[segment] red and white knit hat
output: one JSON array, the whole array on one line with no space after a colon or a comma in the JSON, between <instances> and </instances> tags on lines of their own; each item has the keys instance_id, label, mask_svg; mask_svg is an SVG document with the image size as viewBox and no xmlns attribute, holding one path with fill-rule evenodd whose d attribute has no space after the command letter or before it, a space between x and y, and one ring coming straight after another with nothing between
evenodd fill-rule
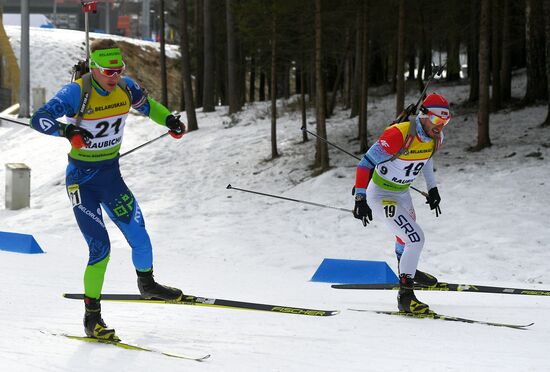
<instances>
[{"instance_id":1,"label":"red and white knit hat","mask_svg":"<svg viewBox=\"0 0 550 372\"><path fill-rule=\"evenodd\" d=\"M428 95L422 103L420 109L419 117L428 117L428 111L444 119L450 119L451 115L448 102L446 98L436 93L431 93L433 94Z\"/></svg>"}]
</instances>

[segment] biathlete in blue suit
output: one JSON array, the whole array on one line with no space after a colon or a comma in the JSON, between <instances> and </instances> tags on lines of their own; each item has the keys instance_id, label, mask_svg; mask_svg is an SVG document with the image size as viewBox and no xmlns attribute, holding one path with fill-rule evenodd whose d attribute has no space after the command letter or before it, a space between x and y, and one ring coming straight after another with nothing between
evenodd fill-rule
<instances>
[{"instance_id":1,"label":"biathlete in blue suit","mask_svg":"<svg viewBox=\"0 0 550 372\"><path fill-rule=\"evenodd\" d=\"M90 72L74 82L65 86L47 103L33 114L30 126L42 133L69 139L71 146L66 174L66 187L78 225L89 247L89 260L84 274L85 304L84 326L86 334L90 337L113 340L118 340L114 330L107 327L101 316L100 297L111 248L102 213L102 208L123 233L132 249L132 260L138 276L138 287L143 298L157 298L173 301L182 298L182 290L158 284L153 277L152 245L145 227L143 215L134 196L122 179L119 168L119 153L127 117L131 107L149 117L155 122L168 128L172 137L180 139L186 131L186 126L165 107L148 96L147 91L128 77L122 77L125 67L120 50L114 41L100 38L91 44ZM68 125L56 120L66 115Z\"/></svg>"}]
</instances>

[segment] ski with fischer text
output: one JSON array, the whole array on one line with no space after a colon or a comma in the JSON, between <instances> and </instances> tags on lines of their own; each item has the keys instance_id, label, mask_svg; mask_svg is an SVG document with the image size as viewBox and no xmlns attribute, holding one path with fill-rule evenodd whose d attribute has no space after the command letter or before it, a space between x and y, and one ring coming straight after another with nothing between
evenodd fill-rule
<instances>
[{"instance_id":1,"label":"ski with fischer text","mask_svg":"<svg viewBox=\"0 0 550 372\"><path fill-rule=\"evenodd\" d=\"M103 301L133 302L140 303L169 304L203 306L224 308L253 310L279 313L314 316L333 316L340 312L336 310L323 310L267 304L255 303L221 299L200 297L188 295L184 295L181 300L173 301L167 301L159 299L143 299L140 295L128 294L103 294L100 299ZM66 293L62 296L69 299L84 299L84 294Z\"/></svg>"}]
</instances>

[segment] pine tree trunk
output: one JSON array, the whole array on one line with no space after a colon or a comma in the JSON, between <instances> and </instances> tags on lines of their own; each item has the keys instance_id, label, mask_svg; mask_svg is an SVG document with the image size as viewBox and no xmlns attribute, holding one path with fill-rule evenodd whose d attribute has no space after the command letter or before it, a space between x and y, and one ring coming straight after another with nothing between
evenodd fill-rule
<instances>
[{"instance_id":1,"label":"pine tree trunk","mask_svg":"<svg viewBox=\"0 0 550 372\"><path fill-rule=\"evenodd\" d=\"M227 63L226 54L224 48L218 48L215 59L215 74L216 78L214 82L215 84L214 97L214 101L217 105L219 103L223 106L228 105L227 94Z\"/></svg>"},{"instance_id":2,"label":"pine tree trunk","mask_svg":"<svg viewBox=\"0 0 550 372\"><path fill-rule=\"evenodd\" d=\"M184 86L184 82L183 75L180 80L179 88L180 94L180 102L179 111L185 111L185 97L184 93L183 93L185 89Z\"/></svg>"},{"instance_id":3,"label":"pine tree trunk","mask_svg":"<svg viewBox=\"0 0 550 372\"><path fill-rule=\"evenodd\" d=\"M259 101L265 101L266 99L265 94L266 76L264 70L262 69L260 73L259 90Z\"/></svg>"},{"instance_id":4,"label":"pine tree trunk","mask_svg":"<svg viewBox=\"0 0 550 372\"><path fill-rule=\"evenodd\" d=\"M351 86L351 82L352 78L351 74L352 70L352 55L351 50L350 52L346 58L345 64L344 77L343 89L344 93L344 109L346 110L350 109Z\"/></svg>"},{"instance_id":5,"label":"pine tree trunk","mask_svg":"<svg viewBox=\"0 0 550 372\"><path fill-rule=\"evenodd\" d=\"M420 92L423 92L425 87L423 80L427 80L432 73L432 49L431 24L429 15L425 15L423 11L420 11L419 17L422 24L422 58L424 62L419 68L419 72L418 87ZM423 75L421 72L423 68Z\"/></svg>"},{"instance_id":6,"label":"pine tree trunk","mask_svg":"<svg viewBox=\"0 0 550 372\"><path fill-rule=\"evenodd\" d=\"M469 96L468 101L472 103L479 101L479 27L480 23L479 16L480 9L478 1L472 1L470 7L470 11L472 26L468 38L467 50L468 56L468 76L470 84Z\"/></svg>"},{"instance_id":7,"label":"pine tree trunk","mask_svg":"<svg viewBox=\"0 0 550 372\"><path fill-rule=\"evenodd\" d=\"M492 99L491 104L493 113L501 109L501 83L500 79L501 61L501 53L502 49L501 38L501 13L500 9L502 4L492 1L492 20L491 24L492 36L491 41L492 79Z\"/></svg>"},{"instance_id":8,"label":"pine tree trunk","mask_svg":"<svg viewBox=\"0 0 550 372\"><path fill-rule=\"evenodd\" d=\"M306 58L303 58L301 67L300 68L300 98L301 110L302 128L305 129L307 128L307 116L306 105L305 92L304 59ZM304 130L302 130L303 138L303 142L308 142L308 133Z\"/></svg>"},{"instance_id":9,"label":"pine tree trunk","mask_svg":"<svg viewBox=\"0 0 550 372\"><path fill-rule=\"evenodd\" d=\"M351 90L351 99L350 97L351 105L351 110L350 117L352 118L358 115L359 109L359 96L360 92L361 70L361 58L362 54L361 50L362 46L362 32L360 31L361 27L361 18L360 14L356 14L356 30L354 62L353 76Z\"/></svg>"},{"instance_id":10,"label":"pine tree trunk","mask_svg":"<svg viewBox=\"0 0 550 372\"><path fill-rule=\"evenodd\" d=\"M409 46L408 53L408 76L407 80L411 81L415 80L416 58L416 49L414 43L414 41L411 41ZM418 72L420 72L420 67L419 65Z\"/></svg>"},{"instance_id":11,"label":"pine tree trunk","mask_svg":"<svg viewBox=\"0 0 550 372\"><path fill-rule=\"evenodd\" d=\"M350 35L351 31L348 27L346 30L346 37L344 54L341 58L338 64L337 69L336 78L335 78L331 94L331 98L328 107L327 113L327 117L332 117L336 103L336 99L338 90L341 84L345 68L345 64L347 61L351 44L351 37Z\"/></svg>"},{"instance_id":12,"label":"pine tree trunk","mask_svg":"<svg viewBox=\"0 0 550 372\"><path fill-rule=\"evenodd\" d=\"M252 102L251 103L255 101L255 93L256 85L255 87L256 73L256 66L255 61L256 61L254 56L251 57L250 66L249 89L249 93L248 102Z\"/></svg>"},{"instance_id":13,"label":"pine tree trunk","mask_svg":"<svg viewBox=\"0 0 550 372\"><path fill-rule=\"evenodd\" d=\"M196 64L195 87L194 91L196 107L202 107L203 82L204 72L204 42L203 44L204 37L203 14L204 5L202 0L194 0L195 38L195 48L194 54L196 58Z\"/></svg>"},{"instance_id":14,"label":"pine tree trunk","mask_svg":"<svg viewBox=\"0 0 550 372\"><path fill-rule=\"evenodd\" d=\"M398 55L398 33L397 33L394 40L389 41L390 44L388 48L389 52L387 60L387 65L388 63L387 69L388 73L391 78L390 82L391 86L391 92L395 94L397 93L397 77Z\"/></svg>"},{"instance_id":15,"label":"pine tree trunk","mask_svg":"<svg viewBox=\"0 0 550 372\"><path fill-rule=\"evenodd\" d=\"M161 86L161 102L165 107L168 106L167 81L166 63L165 42L165 34L164 30L165 26L164 7L164 0L160 0L160 28L159 32L160 36L160 52Z\"/></svg>"},{"instance_id":16,"label":"pine tree trunk","mask_svg":"<svg viewBox=\"0 0 550 372\"><path fill-rule=\"evenodd\" d=\"M239 79L238 74L237 45L235 34L232 4L232 0L226 0L226 14L227 46L227 50L228 68L227 72L228 76L228 83L227 96L229 104L229 114L233 114L241 110L240 100Z\"/></svg>"},{"instance_id":17,"label":"pine tree trunk","mask_svg":"<svg viewBox=\"0 0 550 372\"><path fill-rule=\"evenodd\" d=\"M204 0L204 14L203 18L204 24L204 64L203 93L202 98L203 108L203 112L210 112L215 111L215 62L214 39L214 34L212 18L212 14L213 10L212 5L213 0Z\"/></svg>"},{"instance_id":18,"label":"pine tree trunk","mask_svg":"<svg viewBox=\"0 0 550 372\"><path fill-rule=\"evenodd\" d=\"M321 137L327 139L325 108L326 107L322 65L323 52L322 47L322 37L321 0L315 0L315 53L316 97L315 103L316 105L316 114L317 134ZM317 138L316 153L316 167L319 167L321 173L329 169L328 145L324 142L318 139Z\"/></svg>"},{"instance_id":19,"label":"pine tree trunk","mask_svg":"<svg viewBox=\"0 0 550 372\"><path fill-rule=\"evenodd\" d=\"M361 25L363 46L362 47L362 53L361 94L359 116L359 138L360 144L359 153L366 153L368 146L367 130L368 122L367 116L368 112L368 85L369 69L368 46L369 42L368 25L369 22L368 17L368 1L366 0L362 2L361 10L362 16L362 27Z\"/></svg>"},{"instance_id":20,"label":"pine tree trunk","mask_svg":"<svg viewBox=\"0 0 550 372\"><path fill-rule=\"evenodd\" d=\"M447 15L453 17L448 24L447 34L448 32L447 41L447 52L446 81L458 81L460 78L460 62L459 58L460 48L460 38L459 25L455 18L459 13L459 8L457 0L453 0L445 2L448 7L447 11L450 13Z\"/></svg>"},{"instance_id":21,"label":"pine tree trunk","mask_svg":"<svg viewBox=\"0 0 550 372\"><path fill-rule=\"evenodd\" d=\"M381 41L374 37L370 42L370 53L371 57L370 72L370 83L376 86L386 83L388 81L387 76L387 62L386 64L387 51L384 51L380 46Z\"/></svg>"},{"instance_id":22,"label":"pine tree trunk","mask_svg":"<svg viewBox=\"0 0 550 372\"><path fill-rule=\"evenodd\" d=\"M238 64L237 68L238 72L238 81L239 103L239 109L240 111L247 101L246 102L247 91L246 87L247 77L247 62L245 54L243 43L238 32L237 36L238 44Z\"/></svg>"},{"instance_id":23,"label":"pine tree trunk","mask_svg":"<svg viewBox=\"0 0 550 372\"><path fill-rule=\"evenodd\" d=\"M180 44L182 68L183 93L185 100L185 109L187 118L188 128L189 131L198 130L198 125L195 112L195 108L193 100L193 90L191 78L190 58L189 51L189 41L187 27L188 29L187 20L187 0L181 0L180 5L181 8L180 13Z\"/></svg>"},{"instance_id":24,"label":"pine tree trunk","mask_svg":"<svg viewBox=\"0 0 550 372\"><path fill-rule=\"evenodd\" d=\"M546 59L546 70L547 84L548 98L547 102L548 106L548 110L546 119L541 126L546 127L550 127L550 0L544 0L543 5L543 10L545 22L545 36L546 40L545 47L546 55L545 53Z\"/></svg>"},{"instance_id":25,"label":"pine tree trunk","mask_svg":"<svg viewBox=\"0 0 550 372\"><path fill-rule=\"evenodd\" d=\"M426 49L427 49L426 24L426 18L421 10L419 13L420 33L419 58L418 68L417 75L417 79L418 89L420 93L423 92L425 86L423 81L424 77L424 72L425 66L431 62L426 59L427 54Z\"/></svg>"},{"instance_id":26,"label":"pine tree trunk","mask_svg":"<svg viewBox=\"0 0 550 372\"><path fill-rule=\"evenodd\" d=\"M527 86L525 95L523 99L523 104L529 104L538 100L547 98L547 84L545 62L545 48L540 46L544 44L544 35L542 30L544 22L542 18L542 3L537 0L526 0L526 38L525 38L527 62Z\"/></svg>"},{"instance_id":27,"label":"pine tree trunk","mask_svg":"<svg viewBox=\"0 0 550 372\"><path fill-rule=\"evenodd\" d=\"M426 25L426 59L427 63L426 63L424 75L427 77L431 75L432 75L432 60L433 56L432 49L432 43L433 43L431 34L433 30L433 27L431 27L431 23L428 21Z\"/></svg>"},{"instance_id":28,"label":"pine tree trunk","mask_svg":"<svg viewBox=\"0 0 550 372\"><path fill-rule=\"evenodd\" d=\"M302 60L296 61L296 66L294 75L295 81L295 89L294 94L297 95L301 94L302 78L302 61L300 61Z\"/></svg>"},{"instance_id":29,"label":"pine tree trunk","mask_svg":"<svg viewBox=\"0 0 550 372\"><path fill-rule=\"evenodd\" d=\"M404 108L404 97L405 93L404 88L404 66L405 44L405 16L406 18L405 10L405 0L399 0L399 4L397 48L397 55L396 78L396 104L395 108L396 112L396 116L402 112Z\"/></svg>"},{"instance_id":30,"label":"pine tree trunk","mask_svg":"<svg viewBox=\"0 0 550 372\"><path fill-rule=\"evenodd\" d=\"M502 27L501 42L502 48L500 72L501 94L501 100L504 102L511 100L511 53L510 16L510 0L503 0L502 5Z\"/></svg>"},{"instance_id":31,"label":"pine tree trunk","mask_svg":"<svg viewBox=\"0 0 550 372\"><path fill-rule=\"evenodd\" d=\"M490 73L489 66L490 27L490 20L491 0L481 0L480 25L479 61L479 100L478 123L478 136L477 145L471 149L474 151L478 151L484 148L491 146L489 135L489 77Z\"/></svg>"},{"instance_id":32,"label":"pine tree trunk","mask_svg":"<svg viewBox=\"0 0 550 372\"><path fill-rule=\"evenodd\" d=\"M271 108L271 158L274 159L279 156L277 149L277 135L276 131L277 125L277 107L276 103L277 91L277 77L276 73L277 69L277 22L276 15L272 13L271 34L271 84L270 88Z\"/></svg>"},{"instance_id":33,"label":"pine tree trunk","mask_svg":"<svg viewBox=\"0 0 550 372\"><path fill-rule=\"evenodd\" d=\"M314 52L311 56L310 61L310 67L309 71L311 71L312 72L308 74L308 78L309 96L308 94L309 102L312 106L313 105L316 98L316 82L315 61L315 57Z\"/></svg>"},{"instance_id":34,"label":"pine tree trunk","mask_svg":"<svg viewBox=\"0 0 550 372\"><path fill-rule=\"evenodd\" d=\"M281 92L282 96L286 99L290 99L290 64L283 64L283 71L281 75L282 83Z\"/></svg>"},{"instance_id":35,"label":"pine tree trunk","mask_svg":"<svg viewBox=\"0 0 550 372\"><path fill-rule=\"evenodd\" d=\"M421 31L420 52L418 72L418 86L421 93L424 89L424 85L423 80L426 80L432 74L432 23L430 20L430 16L420 9L418 19L420 23ZM420 2L420 6L426 6L426 1Z\"/></svg>"}]
</instances>

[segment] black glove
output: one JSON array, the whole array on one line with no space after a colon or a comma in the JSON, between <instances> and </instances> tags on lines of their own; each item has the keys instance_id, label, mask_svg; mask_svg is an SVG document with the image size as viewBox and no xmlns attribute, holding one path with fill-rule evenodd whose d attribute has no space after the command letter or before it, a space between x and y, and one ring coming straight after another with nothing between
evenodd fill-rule
<instances>
[{"instance_id":1,"label":"black glove","mask_svg":"<svg viewBox=\"0 0 550 372\"><path fill-rule=\"evenodd\" d=\"M441 200L437 187L436 187L429 189L426 204L429 204L431 210L435 209L436 217L437 217L441 214L441 210L439 205Z\"/></svg>"},{"instance_id":2,"label":"black glove","mask_svg":"<svg viewBox=\"0 0 550 372\"><path fill-rule=\"evenodd\" d=\"M68 138L72 146L76 148L89 147L91 144L94 135L87 130L81 127L78 127L72 124L70 124L65 127L64 133L66 138Z\"/></svg>"},{"instance_id":3,"label":"black glove","mask_svg":"<svg viewBox=\"0 0 550 372\"><path fill-rule=\"evenodd\" d=\"M166 127L169 128L169 134L173 137L177 139L180 139L184 134L186 130L186 128L185 124L180 121L180 115L175 116L173 115L169 115L166 119Z\"/></svg>"},{"instance_id":4,"label":"black glove","mask_svg":"<svg viewBox=\"0 0 550 372\"><path fill-rule=\"evenodd\" d=\"M372 219L372 212L366 201L366 196L362 194L357 194L355 197L355 206L353 210L353 214L355 218L362 220L363 225L366 226Z\"/></svg>"}]
</instances>

